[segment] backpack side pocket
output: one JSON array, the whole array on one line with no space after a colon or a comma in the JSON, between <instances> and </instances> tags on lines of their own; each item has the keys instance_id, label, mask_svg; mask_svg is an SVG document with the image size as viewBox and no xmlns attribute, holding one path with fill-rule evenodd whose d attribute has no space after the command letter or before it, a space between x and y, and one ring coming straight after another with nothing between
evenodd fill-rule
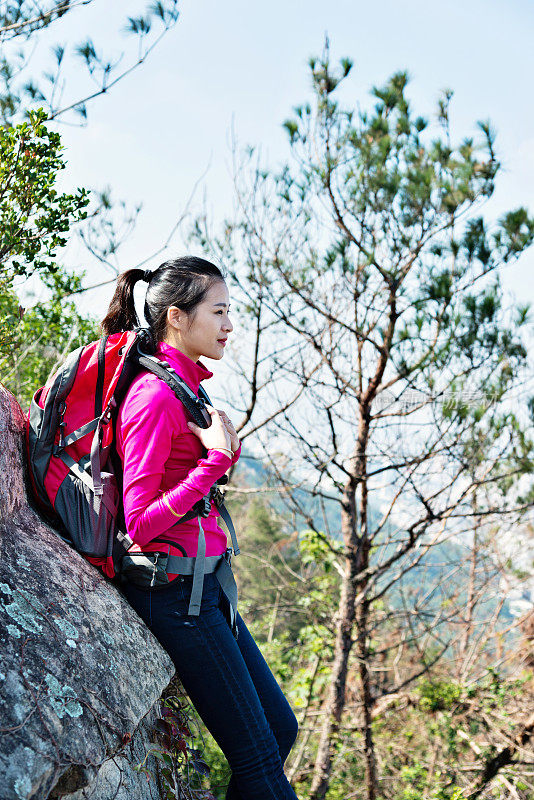
<instances>
[{"instance_id":1,"label":"backpack side pocket","mask_svg":"<svg viewBox=\"0 0 534 800\"><path fill-rule=\"evenodd\" d=\"M117 516L119 501L119 493L115 476L111 472L101 471L103 491L102 496L96 496L89 486L77 475L69 471L58 490L55 502L55 510L68 529L74 548L85 556L108 558L112 556L114 539L117 531Z\"/></svg>"}]
</instances>

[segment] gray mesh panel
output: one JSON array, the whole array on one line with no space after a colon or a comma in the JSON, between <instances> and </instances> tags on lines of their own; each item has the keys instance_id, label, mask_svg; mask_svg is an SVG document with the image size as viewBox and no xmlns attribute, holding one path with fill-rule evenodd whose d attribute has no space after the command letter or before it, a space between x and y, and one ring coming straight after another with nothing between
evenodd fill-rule
<instances>
[{"instance_id":1,"label":"gray mesh panel","mask_svg":"<svg viewBox=\"0 0 534 800\"><path fill-rule=\"evenodd\" d=\"M110 557L112 554L114 534L116 530L116 517L119 499L119 493L114 475L108 472L102 472L102 478L104 493L102 497L96 497L89 487L77 476L69 471L58 491L54 508L68 530L76 550L83 554L98 557Z\"/></svg>"}]
</instances>

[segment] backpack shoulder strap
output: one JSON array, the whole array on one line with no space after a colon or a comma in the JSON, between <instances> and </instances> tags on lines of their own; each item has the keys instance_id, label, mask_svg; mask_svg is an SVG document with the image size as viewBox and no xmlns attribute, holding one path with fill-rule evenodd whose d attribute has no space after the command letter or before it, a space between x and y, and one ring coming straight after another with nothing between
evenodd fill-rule
<instances>
[{"instance_id":1,"label":"backpack shoulder strap","mask_svg":"<svg viewBox=\"0 0 534 800\"><path fill-rule=\"evenodd\" d=\"M143 354L138 357L138 363L145 369L149 371L165 382L172 390L176 396L184 405L198 426L204 428L209 427L210 417L204 407L204 398L199 398L190 388L186 383L167 362L163 362L151 355Z\"/></svg>"}]
</instances>

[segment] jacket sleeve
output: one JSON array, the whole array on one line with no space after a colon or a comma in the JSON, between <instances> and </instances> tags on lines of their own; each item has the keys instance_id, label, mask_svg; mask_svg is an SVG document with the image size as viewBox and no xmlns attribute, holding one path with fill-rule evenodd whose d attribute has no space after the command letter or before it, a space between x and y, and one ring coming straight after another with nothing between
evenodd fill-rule
<instances>
[{"instance_id":1,"label":"jacket sleeve","mask_svg":"<svg viewBox=\"0 0 534 800\"><path fill-rule=\"evenodd\" d=\"M217 450L208 450L206 457L198 460L195 467L171 489L163 493L160 488L174 438L185 432L185 414L166 384L151 382L141 383L127 396L119 416L120 434L123 453L123 496L125 519L128 532L134 542L142 546L170 528L203 496L207 493L214 482L228 470L232 462L229 456Z\"/></svg>"}]
</instances>

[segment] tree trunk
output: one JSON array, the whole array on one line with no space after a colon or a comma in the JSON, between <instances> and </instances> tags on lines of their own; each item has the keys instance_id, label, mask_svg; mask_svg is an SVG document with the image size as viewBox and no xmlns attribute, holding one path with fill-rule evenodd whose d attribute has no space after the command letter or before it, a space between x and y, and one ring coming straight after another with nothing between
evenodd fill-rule
<instances>
[{"instance_id":1,"label":"tree trunk","mask_svg":"<svg viewBox=\"0 0 534 800\"><path fill-rule=\"evenodd\" d=\"M369 603L364 599L358 606L356 615L358 668L360 681L360 695L362 714L362 724L364 740L365 780L367 795L367 800L376 800L377 792L376 760L372 732L372 697L370 683L370 677L368 665L368 654L367 643Z\"/></svg>"},{"instance_id":2,"label":"tree trunk","mask_svg":"<svg viewBox=\"0 0 534 800\"><path fill-rule=\"evenodd\" d=\"M324 707L324 717L311 789L310 800L323 800L329 785L332 761L332 744L338 730L345 701L346 679L350 652L353 644L352 631L355 616L356 576L358 571L355 559L345 558L345 572L342 582L340 599L337 618L335 648L328 698Z\"/></svg>"},{"instance_id":3,"label":"tree trunk","mask_svg":"<svg viewBox=\"0 0 534 800\"><path fill-rule=\"evenodd\" d=\"M369 432L368 419L361 415L356 448L355 467L353 475L345 487L341 509L341 529L345 546L345 566L337 615L336 638L329 693L324 709L324 717L311 788L310 800L323 800L330 783L334 740L337 733L345 705L345 694L350 651L354 643L353 629L356 613L355 602L357 593L364 587L358 577L369 563L369 543L367 525L367 494L365 449ZM366 657L363 677L360 669L360 677L362 688L362 702L369 715L366 738L366 769L369 773L372 784L376 783L370 721L371 706ZM367 605L364 614L358 625L358 657L367 652ZM359 484L361 492L359 530L357 524L356 501L356 488Z\"/></svg>"},{"instance_id":4,"label":"tree trunk","mask_svg":"<svg viewBox=\"0 0 534 800\"><path fill-rule=\"evenodd\" d=\"M360 697L362 716L362 727L364 739L365 781L367 793L367 800L375 800L377 793L376 761L372 731L372 696L370 684L368 643L368 629L369 601L364 597L358 605L356 613L357 642L358 669L360 681ZM364 524L362 528L362 539L360 553L360 573L369 567L370 542L367 521L368 498L367 481L363 480L361 485L360 516ZM366 580L358 582L358 593L362 593L366 585Z\"/></svg>"},{"instance_id":5,"label":"tree trunk","mask_svg":"<svg viewBox=\"0 0 534 800\"><path fill-rule=\"evenodd\" d=\"M362 416L356 448L355 474L348 482L344 491L341 516L341 525L345 549L345 562L337 618L334 658L328 696L324 708L324 721L322 727L309 800L323 800L329 787L333 753L333 745L340 723L345 704L345 696L349 657L353 643L353 628L355 617L355 599L358 591L361 587L358 577L368 557L367 512L367 497L365 481L360 478L365 475L366 464L365 455L368 432L368 425ZM356 485L361 484L360 527L357 531L356 496Z\"/></svg>"}]
</instances>

